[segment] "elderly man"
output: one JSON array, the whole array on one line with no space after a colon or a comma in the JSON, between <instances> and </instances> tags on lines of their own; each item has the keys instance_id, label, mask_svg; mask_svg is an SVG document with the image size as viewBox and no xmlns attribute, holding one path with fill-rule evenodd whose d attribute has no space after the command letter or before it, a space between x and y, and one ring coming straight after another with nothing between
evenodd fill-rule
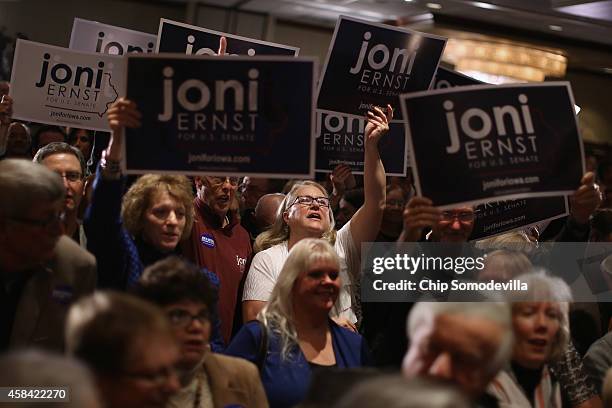
<instances>
[{"instance_id":1,"label":"elderly man","mask_svg":"<svg viewBox=\"0 0 612 408\"><path fill-rule=\"evenodd\" d=\"M410 314L407 325L407 333L411 343L403 361L402 370L406 377L429 376L447 380L453 383L467 396L476 402L476 406L489 407L497 405L491 396L485 395L486 387L502 367L509 362L512 353L513 337L510 308L508 304L503 302L488 303L464 302L420 302L415 305Z\"/></svg>"},{"instance_id":2,"label":"elderly man","mask_svg":"<svg viewBox=\"0 0 612 408\"><path fill-rule=\"evenodd\" d=\"M236 306L240 292L240 285L247 266L252 256L251 244L248 233L240 224L236 192L238 185L238 178L230 177L213 177L206 176L195 178L197 194L194 204L196 211L191 238L183 247L184 255L196 264L215 272L220 279L219 300L219 316L221 320L221 329L225 344L229 343L233 325Z\"/></svg>"},{"instance_id":3,"label":"elderly man","mask_svg":"<svg viewBox=\"0 0 612 408\"><path fill-rule=\"evenodd\" d=\"M95 284L95 258L63 234L62 222L65 203L65 189L60 177L43 166L24 160L8 159L0 162L0 252L0 350L16 347L30 346L43 347L61 350L63 346L63 328L66 313L71 302L82 295L93 291Z\"/></svg>"},{"instance_id":4,"label":"elderly man","mask_svg":"<svg viewBox=\"0 0 612 408\"><path fill-rule=\"evenodd\" d=\"M80 204L83 197L84 181L84 176L86 169L85 159L80 150L65 143L61 142L53 142L39 149L34 158L33 161L41 164L62 177L63 182L65 189L64 214L64 233L84 246L84 233L80 222L77 218Z\"/></svg>"},{"instance_id":5,"label":"elderly man","mask_svg":"<svg viewBox=\"0 0 612 408\"><path fill-rule=\"evenodd\" d=\"M158 307L136 297L116 292L96 292L96 294L81 300L71 307L66 326L66 341L68 353L84 362L93 372L100 396L104 399L104 406L116 408L136 408L165 407L170 397L178 391L180 386L175 366L179 359L179 348L169 322Z\"/></svg>"}]
</instances>

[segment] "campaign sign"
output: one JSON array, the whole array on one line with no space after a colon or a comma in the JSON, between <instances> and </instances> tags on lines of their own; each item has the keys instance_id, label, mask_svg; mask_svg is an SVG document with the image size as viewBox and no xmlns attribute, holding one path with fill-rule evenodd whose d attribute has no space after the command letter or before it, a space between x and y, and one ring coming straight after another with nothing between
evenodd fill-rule
<instances>
[{"instance_id":1,"label":"campaign sign","mask_svg":"<svg viewBox=\"0 0 612 408\"><path fill-rule=\"evenodd\" d=\"M176 53L183 53L189 55L216 55L219 47L220 38L223 36L227 38L227 47L226 52L230 55L242 55L247 56L264 55L297 56L300 48L258 40L208 29L166 19L161 19L158 34L157 52Z\"/></svg>"},{"instance_id":2,"label":"campaign sign","mask_svg":"<svg viewBox=\"0 0 612 408\"><path fill-rule=\"evenodd\" d=\"M461 204L477 204L490 201L571 194L578 186L584 169L582 140L577 129L571 89L568 82L550 82L539 84L483 85L420 92L401 96L402 108L406 119L406 129L418 195L429 197L439 207L448 208Z\"/></svg>"},{"instance_id":3,"label":"campaign sign","mask_svg":"<svg viewBox=\"0 0 612 408\"><path fill-rule=\"evenodd\" d=\"M561 197L550 197L528 198L513 200L491 202L479 205L476 209L475 216L474 228L470 238L472 241L505 233L519 229L523 229L529 226L563 217L569 214L567 202L567 197L559 196Z\"/></svg>"},{"instance_id":4,"label":"campaign sign","mask_svg":"<svg viewBox=\"0 0 612 408\"><path fill-rule=\"evenodd\" d=\"M353 174L364 174L364 150L366 122L365 118L358 118L337 113L331 113L317 112L316 172L331 173L336 166L343 164L348 165L352 170ZM388 176L405 176L407 166L405 160L407 156L404 127L402 121L391 121L389 125L389 132L379 140L378 145L381 158Z\"/></svg>"},{"instance_id":5,"label":"campaign sign","mask_svg":"<svg viewBox=\"0 0 612 408\"><path fill-rule=\"evenodd\" d=\"M265 177L312 178L314 174L314 87L316 63L312 58L278 57L226 57L206 58L181 55L166 55L128 54L127 98L136 102L142 114L142 128L126 130L126 171L133 174L155 172L188 174L249 175Z\"/></svg>"},{"instance_id":6,"label":"campaign sign","mask_svg":"<svg viewBox=\"0 0 612 408\"><path fill-rule=\"evenodd\" d=\"M150 53L154 51L157 39L155 35L123 28L88 20L75 18L73 24L70 40L69 48L75 50L87 52L92 52L116 55L122 55L126 53L138 52L143 53Z\"/></svg>"},{"instance_id":7,"label":"campaign sign","mask_svg":"<svg viewBox=\"0 0 612 408\"><path fill-rule=\"evenodd\" d=\"M123 76L123 63L121 57L100 54L84 53L64 48L18 39L15 51L10 90L14 100L13 115L14 119L103 131L110 131L105 115L109 107L118 97L118 92L124 87Z\"/></svg>"},{"instance_id":8,"label":"campaign sign","mask_svg":"<svg viewBox=\"0 0 612 408\"><path fill-rule=\"evenodd\" d=\"M402 119L398 107L398 94L429 89L447 40L442 37L421 33L407 29L372 23L344 16L340 16L335 28L318 91L317 108L324 111L337 112L358 116L362 116L375 105L383 107L390 103L396 110L396 119Z\"/></svg>"},{"instance_id":9,"label":"campaign sign","mask_svg":"<svg viewBox=\"0 0 612 408\"><path fill-rule=\"evenodd\" d=\"M484 83L471 77L467 76L456 71L439 66L434 78L431 89L441 89L450 88L458 86L480 85Z\"/></svg>"}]
</instances>

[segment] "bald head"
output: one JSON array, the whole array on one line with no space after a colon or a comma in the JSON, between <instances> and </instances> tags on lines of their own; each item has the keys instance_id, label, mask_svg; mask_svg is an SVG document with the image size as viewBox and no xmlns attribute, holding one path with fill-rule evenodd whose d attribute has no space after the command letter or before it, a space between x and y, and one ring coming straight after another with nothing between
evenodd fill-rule
<instances>
[{"instance_id":1,"label":"bald head","mask_svg":"<svg viewBox=\"0 0 612 408\"><path fill-rule=\"evenodd\" d=\"M270 194L265 194L259 199L255 208L255 219L256 225L259 230L264 230L274 223L279 208L285 196L280 193L274 193Z\"/></svg>"}]
</instances>

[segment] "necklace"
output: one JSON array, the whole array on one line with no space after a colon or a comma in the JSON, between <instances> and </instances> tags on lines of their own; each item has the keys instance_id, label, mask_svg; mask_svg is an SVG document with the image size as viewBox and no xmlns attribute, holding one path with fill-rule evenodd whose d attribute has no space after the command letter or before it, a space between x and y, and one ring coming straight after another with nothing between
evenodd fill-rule
<instances>
[{"instance_id":1,"label":"necklace","mask_svg":"<svg viewBox=\"0 0 612 408\"><path fill-rule=\"evenodd\" d=\"M200 406L201 395L202 383L202 376L200 372L199 372L195 375L197 376L196 385L196 389L193 408L199 408Z\"/></svg>"}]
</instances>

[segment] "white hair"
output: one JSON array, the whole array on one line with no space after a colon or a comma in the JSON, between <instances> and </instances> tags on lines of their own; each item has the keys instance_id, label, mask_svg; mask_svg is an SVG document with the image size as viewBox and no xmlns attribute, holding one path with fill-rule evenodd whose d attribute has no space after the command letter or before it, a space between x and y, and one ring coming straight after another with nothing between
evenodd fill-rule
<instances>
[{"instance_id":1,"label":"white hair","mask_svg":"<svg viewBox=\"0 0 612 408\"><path fill-rule=\"evenodd\" d=\"M70 398L70 402L57 403L63 407L90 408L101 407L92 375L88 369L80 362L75 359L52 353L35 350L26 350L7 354L0 358L0 384L17 388L32 387L43 387L47 388L68 387L67 394ZM40 402L21 402L18 407L27 408L34 408L41 407Z\"/></svg>"},{"instance_id":2,"label":"white hair","mask_svg":"<svg viewBox=\"0 0 612 408\"><path fill-rule=\"evenodd\" d=\"M508 293L506 297L508 302L512 303L512 307L513 313L516 304L524 302L550 302L557 303L560 309L559 324L559 330L551 348L551 359L555 359L563 355L569 343L571 336L569 322L569 305L572 301L572 297L571 290L565 281L558 277L548 275L545 270L541 269L516 277L516 279L528 286L526 291L513 291Z\"/></svg>"},{"instance_id":3,"label":"white hair","mask_svg":"<svg viewBox=\"0 0 612 408\"><path fill-rule=\"evenodd\" d=\"M488 371L493 373L498 371L509 362L512 354L513 342L513 336L510 306L505 302L490 302L419 302L413 308L408 318L407 325L407 334L410 339L415 334L420 326L432 321L437 315L459 315L480 318L491 321L498 324L504 328L504 336L494 358L489 362Z\"/></svg>"}]
</instances>

